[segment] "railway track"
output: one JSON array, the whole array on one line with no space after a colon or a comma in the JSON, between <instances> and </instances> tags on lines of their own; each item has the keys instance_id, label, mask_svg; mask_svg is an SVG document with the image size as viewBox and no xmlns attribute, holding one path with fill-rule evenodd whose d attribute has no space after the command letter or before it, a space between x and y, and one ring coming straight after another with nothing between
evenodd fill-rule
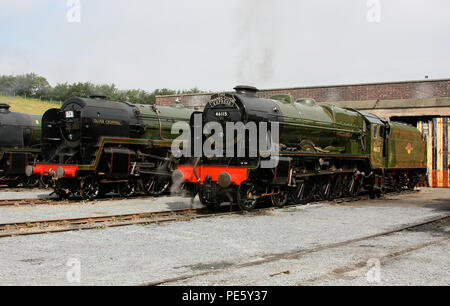
<instances>
[{"instance_id":1,"label":"railway track","mask_svg":"<svg viewBox=\"0 0 450 306\"><path fill-rule=\"evenodd\" d=\"M301 282L296 284L296 286L311 286L315 284L319 281L331 280L344 277L346 273L367 267L367 260L361 260L361 261L351 264L340 266L329 272L312 278ZM450 238L444 238L436 241L432 241L424 243L411 247L398 250L399 251L390 252L383 256L377 257L381 265L385 265L386 263L403 255L426 248L431 246L442 245L450 240Z\"/></svg>"},{"instance_id":2,"label":"railway track","mask_svg":"<svg viewBox=\"0 0 450 306\"><path fill-rule=\"evenodd\" d=\"M304 250L285 252L287 253L273 255L269 255L259 260L240 263L224 268L212 268L207 271L197 273L182 275L177 277L169 278L143 284L139 284L139 286L154 286L173 283L211 274L225 272L230 270L260 265L281 260L295 259L313 253L329 249L346 246L353 243L393 234L418 228L432 224L444 222L448 221L450 217L450 213L442 216L430 218L419 222L403 226L390 230L370 235L347 240L340 242L328 244ZM446 241L450 238L446 238L435 242L426 243L414 248L410 248L387 255L383 260L404 254L405 253ZM347 267L348 270L366 264L366 261Z\"/></svg>"},{"instance_id":3,"label":"railway track","mask_svg":"<svg viewBox=\"0 0 450 306\"><path fill-rule=\"evenodd\" d=\"M72 199L66 200L51 198L45 198L41 199L37 198L6 199L0 199L0 207L16 206L17 207L24 206L47 205L62 205L83 203L92 202L94 203L99 202L104 202L112 200L140 199L153 198L153 196L146 195L138 195L126 198L120 197L114 197L100 198L92 201L88 201L79 199ZM362 200L371 198L367 195L360 195L362 196L353 197L339 198L327 202L329 202L337 204ZM414 193L419 191L415 191L411 191L393 192L388 193L388 195L394 195ZM310 204L319 203L324 201L313 201L315 202L310 202Z\"/></svg>"},{"instance_id":4,"label":"railway track","mask_svg":"<svg viewBox=\"0 0 450 306\"><path fill-rule=\"evenodd\" d=\"M240 214L257 215L269 211L294 207L299 205L288 205L283 208L267 207L258 208L250 212L245 212L238 210L236 205L226 207L222 207L214 211L204 208L191 208L174 210L125 214L94 216L74 218L55 219L4 223L0 223L0 238L24 235L31 235L83 230L132 225L140 225L178 221L186 221L201 218ZM363 200L371 198L367 195L362 195L352 198L341 198L330 201L318 201L309 203L309 205L314 205L322 203L342 204L343 203ZM21 199L24 200L35 200L39 201L39 199ZM100 199L105 201L110 199ZM43 203L48 204L48 202L43 201Z\"/></svg>"},{"instance_id":5,"label":"railway track","mask_svg":"<svg viewBox=\"0 0 450 306\"><path fill-rule=\"evenodd\" d=\"M23 199L6 199L0 200L0 207L11 206L19 206L34 205L38 205L51 204L52 201L49 199L26 198L25 198L21 198Z\"/></svg>"},{"instance_id":6,"label":"railway track","mask_svg":"<svg viewBox=\"0 0 450 306\"><path fill-rule=\"evenodd\" d=\"M73 218L44 220L4 223L0 223L0 238L27 235L31 235L82 230L95 229L133 225L142 225L163 223L177 221L187 221L195 219L237 214L250 214L242 211L228 211L222 210L218 212L211 212L204 208L190 208L185 209L162 211L134 213L130 214L108 215ZM264 210L272 210L276 208L264 208L256 211L250 213L255 215Z\"/></svg>"}]
</instances>

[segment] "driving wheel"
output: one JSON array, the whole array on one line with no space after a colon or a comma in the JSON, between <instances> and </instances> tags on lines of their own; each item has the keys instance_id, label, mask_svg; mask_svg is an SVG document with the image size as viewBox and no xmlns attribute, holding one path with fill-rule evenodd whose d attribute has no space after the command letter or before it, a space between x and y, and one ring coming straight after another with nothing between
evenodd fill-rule
<instances>
[{"instance_id":1,"label":"driving wheel","mask_svg":"<svg viewBox=\"0 0 450 306\"><path fill-rule=\"evenodd\" d=\"M96 178L92 176L89 176L82 179L80 189L81 193L81 197L86 200L93 200L99 197L100 193L100 182Z\"/></svg>"},{"instance_id":2,"label":"driving wheel","mask_svg":"<svg viewBox=\"0 0 450 306\"><path fill-rule=\"evenodd\" d=\"M255 208L259 198L256 193L256 188L254 184L252 182L248 181L243 181L245 182L242 182L238 189L237 196L237 201L239 206L242 210L249 211Z\"/></svg>"},{"instance_id":3,"label":"driving wheel","mask_svg":"<svg viewBox=\"0 0 450 306\"><path fill-rule=\"evenodd\" d=\"M171 183L171 176L166 176L154 175L147 178L147 179L144 183L144 191L148 194L153 196L157 196L162 194L168 191L169 188Z\"/></svg>"},{"instance_id":4,"label":"driving wheel","mask_svg":"<svg viewBox=\"0 0 450 306\"><path fill-rule=\"evenodd\" d=\"M303 205L308 203L309 202L310 202L314 195L316 187L314 182L313 179L307 178L304 179L300 181L297 181L297 185L293 190L291 196L294 203Z\"/></svg>"},{"instance_id":5,"label":"driving wheel","mask_svg":"<svg viewBox=\"0 0 450 306\"><path fill-rule=\"evenodd\" d=\"M271 200L273 205L276 207L280 208L284 207L287 203L288 201L289 195L286 189L281 187L274 187L272 190Z\"/></svg>"}]
</instances>

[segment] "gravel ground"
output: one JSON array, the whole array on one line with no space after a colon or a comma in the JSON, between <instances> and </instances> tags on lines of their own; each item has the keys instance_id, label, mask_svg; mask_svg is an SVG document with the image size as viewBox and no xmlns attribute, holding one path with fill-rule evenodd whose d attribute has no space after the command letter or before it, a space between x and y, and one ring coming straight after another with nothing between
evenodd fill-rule
<instances>
[{"instance_id":1,"label":"gravel ground","mask_svg":"<svg viewBox=\"0 0 450 306\"><path fill-rule=\"evenodd\" d=\"M432 217L448 214L450 210L450 189L425 189L421 193L389 197L385 199L355 202L342 205L310 205L269 212L263 215L237 215L170 223L162 225L138 226L31 236L23 236L0 239L0 285L128 285L144 283L221 268L226 270L179 282L174 284L290 285L295 284L367 284L365 262L371 258L381 259L381 279L379 285L404 284L450 284L448 247L448 226L438 231L407 231L396 234L308 254L294 259L284 259L283 254L317 247L382 232ZM72 258L81 265L80 282L70 283L66 275L75 268L67 266ZM274 256L271 262L243 268L234 265L258 260ZM393 252L404 252L393 258L388 257ZM289 274L269 275L289 270ZM164 198L162 202L174 201L174 198Z\"/></svg>"},{"instance_id":2,"label":"gravel ground","mask_svg":"<svg viewBox=\"0 0 450 306\"><path fill-rule=\"evenodd\" d=\"M450 260L447 255L450 250L450 228L447 224L447 231L439 234L419 233L409 231L352 243L344 246L312 252L292 259L284 258L266 263L237 269L231 268L216 273L171 283L170 285L292 285L404 285L450 285ZM380 262L379 279L373 278L368 281L367 275L369 270L373 268L375 262ZM278 257L282 257L279 253Z\"/></svg>"},{"instance_id":3,"label":"gravel ground","mask_svg":"<svg viewBox=\"0 0 450 306\"><path fill-rule=\"evenodd\" d=\"M44 198L57 197L55 196L50 196L51 191L50 190L38 189L6 189L8 190L2 189L4 190L0 190L0 200L7 199L13 199L34 198Z\"/></svg>"}]
</instances>

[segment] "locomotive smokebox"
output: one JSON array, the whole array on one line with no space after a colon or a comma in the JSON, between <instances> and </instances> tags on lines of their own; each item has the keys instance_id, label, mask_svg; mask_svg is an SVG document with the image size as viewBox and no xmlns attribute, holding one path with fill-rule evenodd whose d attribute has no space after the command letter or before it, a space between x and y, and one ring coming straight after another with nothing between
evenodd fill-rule
<instances>
[{"instance_id":1,"label":"locomotive smokebox","mask_svg":"<svg viewBox=\"0 0 450 306\"><path fill-rule=\"evenodd\" d=\"M259 91L256 87L244 85L239 85L233 88L235 89L236 93L245 95L249 96L256 97L257 92Z\"/></svg>"}]
</instances>

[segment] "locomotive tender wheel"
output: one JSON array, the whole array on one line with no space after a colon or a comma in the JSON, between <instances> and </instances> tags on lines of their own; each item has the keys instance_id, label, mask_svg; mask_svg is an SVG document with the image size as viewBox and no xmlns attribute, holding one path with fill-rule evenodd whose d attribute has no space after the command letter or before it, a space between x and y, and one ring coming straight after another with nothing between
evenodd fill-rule
<instances>
[{"instance_id":1,"label":"locomotive tender wheel","mask_svg":"<svg viewBox=\"0 0 450 306\"><path fill-rule=\"evenodd\" d=\"M419 176L413 173L408 175L408 181L407 186L408 190L409 190L413 191L419 182L420 180Z\"/></svg>"},{"instance_id":2,"label":"locomotive tender wheel","mask_svg":"<svg viewBox=\"0 0 450 306\"><path fill-rule=\"evenodd\" d=\"M93 200L100 196L101 192L100 182L96 178L92 176L89 176L82 179L80 189L81 197L86 200Z\"/></svg>"},{"instance_id":3,"label":"locomotive tender wheel","mask_svg":"<svg viewBox=\"0 0 450 306\"><path fill-rule=\"evenodd\" d=\"M242 182L238 189L237 196L237 201L238 205L241 209L242 210L249 211L255 208L259 198L256 194L256 188L254 184L252 182L248 181L243 181L245 182Z\"/></svg>"},{"instance_id":4,"label":"locomotive tender wheel","mask_svg":"<svg viewBox=\"0 0 450 306\"><path fill-rule=\"evenodd\" d=\"M381 183L381 177L377 175L375 175L370 179L368 189L370 198L373 199L377 198L381 192L381 186L380 181Z\"/></svg>"},{"instance_id":5,"label":"locomotive tender wheel","mask_svg":"<svg viewBox=\"0 0 450 306\"><path fill-rule=\"evenodd\" d=\"M391 178L391 187L394 192L399 192L401 188L400 187L399 183L398 176L391 175L393 176L389 177Z\"/></svg>"},{"instance_id":6,"label":"locomotive tender wheel","mask_svg":"<svg viewBox=\"0 0 450 306\"><path fill-rule=\"evenodd\" d=\"M370 199L375 199L376 197L375 188L374 190L373 184L371 184L368 189L369 191L369 195Z\"/></svg>"},{"instance_id":7,"label":"locomotive tender wheel","mask_svg":"<svg viewBox=\"0 0 450 306\"><path fill-rule=\"evenodd\" d=\"M162 194L168 191L169 188L171 183L171 177L169 176L163 176L155 175L157 176L152 176L148 178L145 182L144 187L144 191L148 194L153 196L157 196Z\"/></svg>"},{"instance_id":8,"label":"locomotive tender wheel","mask_svg":"<svg viewBox=\"0 0 450 306\"><path fill-rule=\"evenodd\" d=\"M311 201L312 197L313 197L315 192L316 186L313 180L314 179L310 179L306 178L306 179L297 182L297 186L292 190L291 197L295 204L299 204L302 205L306 204Z\"/></svg>"},{"instance_id":9,"label":"locomotive tender wheel","mask_svg":"<svg viewBox=\"0 0 450 306\"><path fill-rule=\"evenodd\" d=\"M280 208L284 207L287 203L289 198L289 194L285 188L279 187L274 187L272 190L271 200L273 205L276 207Z\"/></svg>"}]
</instances>

